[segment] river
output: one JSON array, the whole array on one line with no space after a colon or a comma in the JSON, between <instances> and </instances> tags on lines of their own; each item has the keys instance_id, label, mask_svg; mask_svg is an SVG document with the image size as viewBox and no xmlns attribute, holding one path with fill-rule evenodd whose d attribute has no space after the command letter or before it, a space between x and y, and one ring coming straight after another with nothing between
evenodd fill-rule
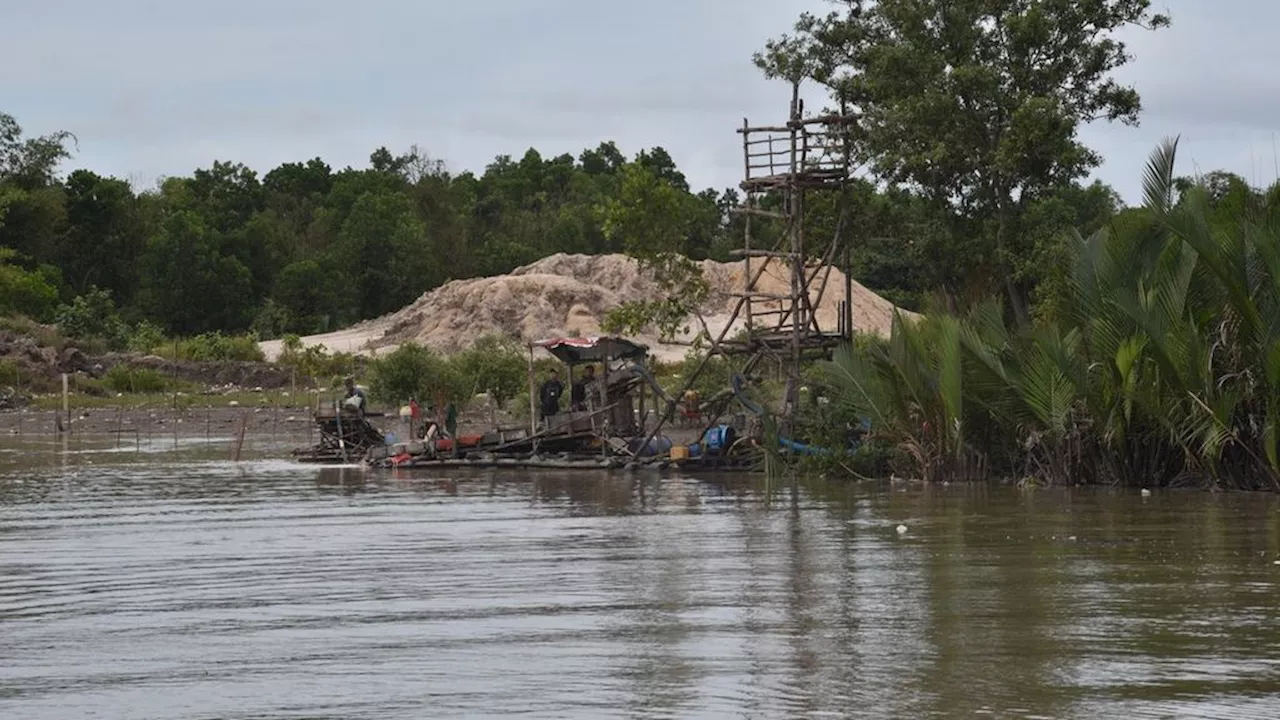
<instances>
[{"instance_id":1,"label":"river","mask_svg":"<svg viewBox=\"0 0 1280 720\"><path fill-rule=\"evenodd\" d=\"M476 717L714 717L1273 718L1280 714L1280 514L1272 496L1086 489L1023 490L1006 486L805 483L796 500L751 478L698 479L649 475L470 473L450 477L300 466L258 452L239 464L227 461L226 444L201 441L118 450L110 441L10 442L0 450L0 717L27 720L72 718L261 719Z\"/></svg>"}]
</instances>

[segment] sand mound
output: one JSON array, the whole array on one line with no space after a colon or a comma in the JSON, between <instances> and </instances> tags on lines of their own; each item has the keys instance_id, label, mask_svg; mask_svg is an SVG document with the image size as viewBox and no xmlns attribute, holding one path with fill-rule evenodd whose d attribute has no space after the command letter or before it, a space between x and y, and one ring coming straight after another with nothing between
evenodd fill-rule
<instances>
[{"instance_id":1,"label":"sand mound","mask_svg":"<svg viewBox=\"0 0 1280 720\"><path fill-rule=\"evenodd\" d=\"M561 252L502 276L453 281L426 293L404 309L338 332L304 338L306 345L323 344L332 350L378 354L410 340L448 353L464 348L481 335L500 332L528 341L557 336L586 336L599 333L601 320L609 310L628 300L655 300L661 296L655 283L639 270L637 261L624 255L568 255ZM702 311L713 333L718 333L729 320L744 285L744 263L702 262L703 271L714 292ZM835 269L819 271L811 290L811 301L817 304L818 323L825 330L837 330L839 302L844 298L844 275ZM858 283L853 283L854 327L887 336L894 306ZM763 293L787 294L790 284L788 268L776 261L770 263L755 287ZM660 358L677 360L687 351L685 346L659 344L657 337L640 337ZM780 308L781 301L764 302L753 302L757 313L766 307ZM262 344L269 358L279 352L278 342ZM740 315L729 334L744 326L746 319ZM752 262L753 275L760 268L760 259ZM826 276L826 292L819 291Z\"/></svg>"}]
</instances>

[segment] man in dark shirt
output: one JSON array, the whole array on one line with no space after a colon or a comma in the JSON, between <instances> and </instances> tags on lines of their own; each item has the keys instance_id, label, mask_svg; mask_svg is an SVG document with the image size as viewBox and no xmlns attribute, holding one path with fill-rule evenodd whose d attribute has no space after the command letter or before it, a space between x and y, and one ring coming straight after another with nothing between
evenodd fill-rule
<instances>
[{"instance_id":1,"label":"man in dark shirt","mask_svg":"<svg viewBox=\"0 0 1280 720\"><path fill-rule=\"evenodd\" d=\"M573 384L571 392L571 403L572 409L579 411L586 410L588 406L587 399L590 393L595 392L595 377L593 365L587 365L584 371L583 377Z\"/></svg>"},{"instance_id":2,"label":"man in dark shirt","mask_svg":"<svg viewBox=\"0 0 1280 720\"><path fill-rule=\"evenodd\" d=\"M344 379L346 391L343 401L343 407L357 411L358 414L363 415L366 409L367 399L365 393L360 388L355 385L354 377L349 376Z\"/></svg>"},{"instance_id":3,"label":"man in dark shirt","mask_svg":"<svg viewBox=\"0 0 1280 720\"><path fill-rule=\"evenodd\" d=\"M541 415L543 420L559 412L560 399L564 388L556 370L552 368L549 378L541 385L539 392Z\"/></svg>"}]
</instances>

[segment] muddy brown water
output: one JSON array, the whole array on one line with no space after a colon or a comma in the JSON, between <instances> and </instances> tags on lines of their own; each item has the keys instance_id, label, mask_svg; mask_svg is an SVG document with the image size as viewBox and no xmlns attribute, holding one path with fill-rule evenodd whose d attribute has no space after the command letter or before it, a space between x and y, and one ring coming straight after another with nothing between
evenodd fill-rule
<instances>
[{"instance_id":1,"label":"muddy brown water","mask_svg":"<svg viewBox=\"0 0 1280 720\"><path fill-rule=\"evenodd\" d=\"M1009 487L805 484L796 501L755 479L537 473L403 474L302 466L274 458L284 449L257 442L242 463L228 462L228 437L164 439L118 448L115 439L9 439L0 446L0 718L178 718L681 717L1275 718L1280 715L1280 509L1272 496L1072 489L1025 491Z\"/></svg>"}]
</instances>

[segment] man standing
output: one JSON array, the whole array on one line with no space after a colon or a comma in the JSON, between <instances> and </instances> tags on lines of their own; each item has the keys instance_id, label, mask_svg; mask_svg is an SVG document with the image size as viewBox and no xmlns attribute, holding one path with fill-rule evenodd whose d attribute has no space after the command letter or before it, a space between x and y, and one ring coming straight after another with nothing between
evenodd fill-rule
<instances>
[{"instance_id":1,"label":"man standing","mask_svg":"<svg viewBox=\"0 0 1280 720\"><path fill-rule=\"evenodd\" d=\"M558 379L558 370L552 369L549 378L541 385L539 393L540 401L541 419L545 421L549 417L559 412L560 398L563 392L563 383Z\"/></svg>"},{"instance_id":2,"label":"man standing","mask_svg":"<svg viewBox=\"0 0 1280 720\"><path fill-rule=\"evenodd\" d=\"M596 390L595 382L594 365L587 365L584 371L583 377L573 384L571 392L571 406L573 410L580 411L588 409L588 396Z\"/></svg>"}]
</instances>

